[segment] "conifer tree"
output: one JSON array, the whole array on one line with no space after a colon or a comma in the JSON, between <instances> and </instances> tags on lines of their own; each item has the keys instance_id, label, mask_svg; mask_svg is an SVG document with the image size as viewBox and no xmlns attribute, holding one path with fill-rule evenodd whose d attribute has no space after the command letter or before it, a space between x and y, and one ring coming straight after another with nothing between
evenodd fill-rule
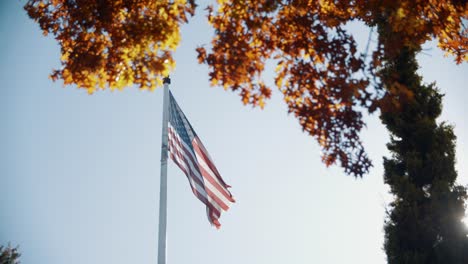
<instances>
[{"instance_id":1,"label":"conifer tree","mask_svg":"<svg viewBox=\"0 0 468 264\"><path fill-rule=\"evenodd\" d=\"M20 253L18 251L17 246L16 248L12 248L11 246L6 247L2 246L0 246L0 264L18 264L20 263L18 259L20 257Z\"/></svg>"},{"instance_id":2,"label":"conifer tree","mask_svg":"<svg viewBox=\"0 0 468 264\"><path fill-rule=\"evenodd\" d=\"M457 175L455 168L455 137L452 126L445 123L438 123L436 119L442 113L442 96L434 84L424 85L416 71L418 67L415 57L417 50L406 47L399 53L389 57L385 67L381 72L382 81L389 87L397 85L404 87L407 91L396 96L395 104L382 108L381 119L391 134L391 140L387 147L393 155L389 158L384 158L384 180L390 187L395 198L390 207L385 225L385 242L384 246L389 264L398 263L450 263L457 264L468 263L468 230L461 221L464 215L465 201L467 197L466 188L455 183Z\"/></svg>"}]
</instances>

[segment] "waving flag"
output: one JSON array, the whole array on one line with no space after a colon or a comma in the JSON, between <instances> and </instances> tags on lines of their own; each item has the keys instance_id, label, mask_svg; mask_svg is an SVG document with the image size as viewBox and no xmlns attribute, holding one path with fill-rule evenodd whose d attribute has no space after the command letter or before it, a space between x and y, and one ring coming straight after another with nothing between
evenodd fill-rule
<instances>
[{"instance_id":1,"label":"waving flag","mask_svg":"<svg viewBox=\"0 0 468 264\"><path fill-rule=\"evenodd\" d=\"M171 92L169 92L169 113L168 136L168 142L170 157L186 175L189 181L192 190L195 196L206 205L207 215L211 224L218 228L220 227L219 219L222 210L227 211L230 204L235 202L231 194L228 189L230 186L226 184L220 175L208 153L182 111L175 100Z\"/></svg>"}]
</instances>

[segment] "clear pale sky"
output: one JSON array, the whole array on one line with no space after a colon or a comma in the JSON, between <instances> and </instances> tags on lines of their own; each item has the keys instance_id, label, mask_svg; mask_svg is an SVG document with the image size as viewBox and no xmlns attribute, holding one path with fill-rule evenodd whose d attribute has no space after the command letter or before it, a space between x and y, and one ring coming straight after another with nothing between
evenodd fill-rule
<instances>
[{"instance_id":1,"label":"clear pale sky","mask_svg":"<svg viewBox=\"0 0 468 264\"><path fill-rule=\"evenodd\" d=\"M0 2L0 120L0 244L20 245L22 264L100 264L157 263L157 242L162 94L162 89L150 92L129 88L121 92L102 91L90 96L83 90L52 82L48 77L53 68L59 67L59 48L52 36L44 37L38 25L28 18L22 8L25 0ZM173 163L169 162L168 213L168 264L203 263L207 264L360 263L385 263L385 255L382 250L384 210L391 198L383 181L382 157L388 154L385 145L388 140L388 134L375 115L366 117L368 126L361 135L375 166L362 180L347 176L337 167L326 168L320 161L320 150L314 139L302 132L297 120L288 114L279 92L275 92L264 110L243 106L238 95L209 85L207 66L197 64L195 47L209 42L212 32L205 22L204 1L200 1L196 16L182 31L183 40L176 54L177 68L171 77L173 94L207 148L224 178L230 184L237 203L219 219L223 226L219 231L209 225L203 204L193 196L185 176ZM443 119L454 125L457 137L458 183L468 185L468 148L467 103L468 64L457 66L430 43L420 56L421 72L426 82L436 82L445 94ZM353 26L357 40L365 44L370 30ZM272 83L272 74L264 75L267 82Z\"/></svg>"}]
</instances>

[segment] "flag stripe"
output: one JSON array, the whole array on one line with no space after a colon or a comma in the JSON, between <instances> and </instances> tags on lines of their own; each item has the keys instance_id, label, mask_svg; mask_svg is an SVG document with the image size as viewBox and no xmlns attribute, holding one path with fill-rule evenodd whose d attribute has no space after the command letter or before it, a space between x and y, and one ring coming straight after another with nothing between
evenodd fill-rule
<instances>
[{"instance_id":1,"label":"flag stripe","mask_svg":"<svg viewBox=\"0 0 468 264\"><path fill-rule=\"evenodd\" d=\"M208 170L207 170L202 166L200 166L200 170L205 180L206 180L215 188L217 193L221 196L222 196L223 200L226 200L230 202L234 202L230 195L228 194L227 194L226 190L222 188L219 184L212 176L212 172Z\"/></svg>"},{"instance_id":2,"label":"flag stripe","mask_svg":"<svg viewBox=\"0 0 468 264\"><path fill-rule=\"evenodd\" d=\"M210 203L205 195L201 194L196 188L192 188L192 190L195 196L207 206L210 213L212 213L215 215L221 216L220 215L220 209L216 206ZM192 184L191 186L193 187Z\"/></svg>"},{"instance_id":3,"label":"flag stripe","mask_svg":"<svg viewBox=\"0 0 468 264\"><path fill-rule=\"evenodd\" d=\"M234 199L232 199L232 196L224 183L220 182L217 176L215 171L213 171L212 167L210 167L208 162L203 158L203 154L195 142L194 146L195 152L197 156L197 160L199 161L200 169L204 177L210 181L221 193L223 196L231 202L234 202Z\"/></svg>"},{"instance_id":4,"label":"flag stripe","mask_svg":"<svg viewBox=\"0 0 468 264\"><path fill-rule=\"evenodd\" d=\"M176 163L188 177L189 181L192 186L192 190L195 189L199 193L206 199L211 201L216 208L221 208L225 210L229 208L224 202L220 200L218 196L216 195L210 190L212 188L203 188L203 184L200 180L199 172L194 168L190 161L188 161L185 157L181 155L179 151L176 151L176 157L170 157L175 159Z\"/></svg>"},{"instance_id":5,"label":"flag stripe","mask_svg":"<svg viewBox=\"0 0 468 264\"><path fill-rule=\"evenodd\" d=\"M185 174L190 176L192 177L187 177L191 186L192 190L197 190L197 193L199 193L205 197L208 195L205 191L205 187L204 189L203 184L197 177L193 177L194 175L193 170L184 157L177 151L178 152L174 154L177 156L173 156L175 155L171 153L171 157L174 161Z\"/></svg>"},{"instance_id":6,"label":"flag stripe","mask_svg":"<svg viewBox=\"0 0 468 264\"><path fill-rule=\"evenodd\" d=\"M197 172L190 168L191 165L187 163L184 165L181 164L183 163L178 161L177 163L179 167L183 166L181 167L189 166L188 173L186 169L183 170L186 175L191 176L189 177L188 177L191 185L193 185L192 189L196 189L198 193L199 193L209 200L211 201L216 208L221 208L226 211L226 210L230 208L226 205L226 202L221 200L219 195L216 195L212 190L211 192L211 188L202 188L203 184L199 181L198 177L196 176Z\"/></svg>"},{"instance_id":7,"label":"flag stripe","mask_svg":"<svg viewBox=\"0 0 468 264\"><path fill-rule=\"evenodd\" d=\"M178 139L178 136L174 133L172 128L169 129L170 133L170 142L174 142L174 145L181 146L183 153L184 151L184 156L188 156L192 164L195 168L197 172L196 177L197 175L201 181L202 177L210 183L216 190L221 195L229 201L233 202L230 194L227 189L222 187L217 179L218 178L213 177L213 173L210 174L210 169L207 170L205 162L190 150L186 144ZM194 155L197 161L199 161L198 164L194 160ZM177 148L176 146L176 151L181 151ZM197 164L200 166L195 166Z\"/></svg>"},{"instance_id":8,"label":"flag stripe","mask_svg":"<svg viewBox=\"0 0 468 264\"><path fill-rule=\"evenodd\" d=\"M228 188L229 187L224 181L221 177L211 158L206 150L204 146L198 138L197 139L194 143L195 150L197 150L198 149L200 154L203 158L203 159L214 173L217 178L222 184L225 188ZM228 192L230 196L232 196L229 191Z\"/></svg>"},{"instance_id":9,"label":"flag stripe","mask_svg":"<svg viewBox=\"0 0 468 264\"><path fill-rule=\"evenodd\" d=\"M175 145L173 141L177 142L177 140L170 140L170 145L174 150L170 151L177 156L172 158L178 159L177 163L179 167L183 166L184 168L183 170L186 175L191 176L190 179L197 183L196 189L201 190L201 194L206 196L206 194L212 199L216 202L217 206L223 208L221 209L226 210L229 208L227 204L229 200L225 199L224 195L223 195L210 183L203 181L207 178L202 178L199 168L194 165L193 162L192 154L182 146L182 150L180 149L180 145ZM183 151L185 155L181 153ZM185 158L189 156L189 159ZM201 187L205 185L205 188Z\"/></svg>"},{"instance_id":10,"label":"flag stripe","mask_svg":"<svg viewBox=\"0 0 468 264\"><path fill-rule=\"evenodd\" d=\"M186 175L189 175L193 177L187 177L189 181L192 191L196 197L211 209L215 211L219 214L220 210L224 208L218 204L218 201L213 201L211 197L210 192L207 193L205 189L201 187L201 185L197 182L195 180L192 172L186 170L184 165L181 164L175 156L171 153L171 157L173 160Z\"/></svg>"},{"instance_id":11,"label":"flag stripe","mask_svg":"<svg viewBox=\"0 0 468 264\"><path fill-rule=\"evenodd\" d=\"M191 183L190 186L191 188L192 186L192 191L195 196L202 202L207 206L208 212L208 216L211 220L212 215L214 215L218 217L221 216L220 210L218 209L207 200L206 196L205 196L197 191L196 187L195 189ZM174 161L175 163L179 165L178 163ZM171 153L171 158L173 158L172 155ZM182 170L182 171L186 172L183 170Z\"/></svg>"}]
</instances>

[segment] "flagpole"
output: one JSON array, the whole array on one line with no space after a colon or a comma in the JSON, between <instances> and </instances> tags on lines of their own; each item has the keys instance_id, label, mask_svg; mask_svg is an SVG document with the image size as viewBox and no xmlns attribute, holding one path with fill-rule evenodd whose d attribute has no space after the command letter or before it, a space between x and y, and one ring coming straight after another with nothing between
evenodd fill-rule
<instances>
[{"instance_id":1,"label":"flagpole","mask_svg":"<svg viewBox=\"0 0 468 264\"><path fill-rule=\"evenodd\" d=\"M166 244L167 214L167 170L168 148L168 129L169 107L169 90L170 78L165 76L164 81L163 105L162 132L161 162L160 177L160 188L159 211L159 219L158 242L158 264L166 264Z\"/></svg>"}]
</instances>

